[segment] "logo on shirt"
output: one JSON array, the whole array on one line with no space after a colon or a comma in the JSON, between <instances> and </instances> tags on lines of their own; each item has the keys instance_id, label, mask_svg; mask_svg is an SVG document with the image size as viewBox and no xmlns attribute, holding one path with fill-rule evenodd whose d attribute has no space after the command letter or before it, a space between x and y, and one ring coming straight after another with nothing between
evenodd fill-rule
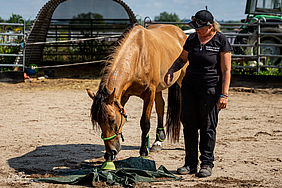
<instances>
[{"instance_id":1,"label":"logo on shirt","mask_svg":"<svg viewBox=\"0 0 282 188\"><path fill-rule=\"evenodd\" d=\"M219 52L220 48L219 47L207 46L206 47L207 52L208 51Z\"/></svg>"}]
</instances>

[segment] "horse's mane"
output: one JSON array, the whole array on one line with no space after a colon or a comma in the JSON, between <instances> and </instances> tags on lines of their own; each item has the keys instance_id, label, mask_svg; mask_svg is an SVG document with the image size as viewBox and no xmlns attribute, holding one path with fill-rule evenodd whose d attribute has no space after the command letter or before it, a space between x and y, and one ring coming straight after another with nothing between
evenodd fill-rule
<instances>
[{"instance_id":1,"label":"horse's mane","mask_svg":"<svg viewBox=\"0 0 282 188\"><path fill-rule=\"evenodd\" d=\"M117 42L119 44L117 45L112 47L111 51L113 52L108 56L103 69L102 70L102 76L101 81L99 86L99 90L104 88L106 85L108 76L111 70L114 63L114 60L116 56L117 56L119 52L126 40L129 36L131 32L136 25L139 25L136 23L132 25L133 26L127 28L124 32L119 38Z\"/></svg>"},{"instance_id":2,"label":"horse's mane","mask_svg":"<svg viewBox=\"0 0 282 188\"><path fill-rule=\"evenodd\" d=\"M102 76L98 91L95 97L95 99L92 105L91 110L91 120L93 124L93 128L98 126L98 121L101 120L105 120L107 115L105 112L106 112L106 105L105 101L110 95L110 94L106 87L108 77L114 63L114 59L115 59L126 40L129 36L132 30L137 24L132 25L134 26L128 28L121 36L118 40L118 45L114 46L112 49L113 52L109 55L105 63L104 67L102 71Z\"/></svg>"},{"instance_id":3,"label":"horse's mane","mask_svg":"<svg viewBox=\"0 0 282 188\"><path fill-rule=\"evenodd\" d=\"M105 102L107 98L110 94L108 90L104 87L104 88L98 90L97 95L96 93L95 99L91 107L91 120L93 125L93 129L98 127L98 122L100 122L100 120L105 120L107 115L106 112L106 104Z\"/></svg>"}]
</instances>

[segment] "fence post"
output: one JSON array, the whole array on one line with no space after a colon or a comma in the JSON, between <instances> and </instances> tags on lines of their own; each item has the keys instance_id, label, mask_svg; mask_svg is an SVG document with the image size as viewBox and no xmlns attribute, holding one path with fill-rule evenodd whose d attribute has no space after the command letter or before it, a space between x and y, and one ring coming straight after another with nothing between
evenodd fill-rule
<instances>
[{"instance_id":1,"label":"fence post","mask_svg":"<svg viewBox=\"0 0 282 188\"><path fill-rule=\"evenodd\" d=\"M23 47L22 45L23 51L23 58L22 56L23 60L23 73L25 70L25 62L26 64L25 60L25 56L26 42L26 31L25 33L26 27L25 25L26 23L24 19L22 19L23 21Z\"/></svg>"},{"instance_id":2,"label":"fence post","mask_svg":"<svg viewBox=\"0 0 282 188\"><path fill-rule=\"evenodd\" d=\"M146 20L149 20L150 24L152 22L150 16L149 18L148 16L144 18L144 28L148 27L147 26L147 25L146 22L147 24Z\"/></svg>"},{"instance_id":3,"label":"fence post","mask_svg":"<svg viewBox=\"0 0 282 188\"><path fill-rule=\"evenodd\" d=\"M3 43L0 44L0 46L19 46L20 49L17 54L1 53L0 56L16 57L13 64L9 63L8 64L2 63L0 61L0 67L22 67L24 73L25 61L25 36L25 22L23 19L19 19L18 22L19 23L0 23L0 26L7 26L7 31L10 25L11 29L13 27L22 27L22 31L20 28L20 33L14 31L10 33L8 32L4 33L0 33L0 37L1 35L3 39ZM18 37L16 37L11 38L11 41L9 41L9 36L18 36ZM23 60L21 65L17 62L20 61L22 57ZM19 35L20 36L22 37L22 43L21 41L17 41L19 39ZM22 20L23 24L20 23ZM6 37L6 42L5 40Z\"/></svg>"},{"instance_id":4,"label":"fence post","mask_svg":"<svg viewBox=\"0 0 282 188\"><path fill-rule=\"evenodd\" d=\"M257 24L257 74L261 73L260 72L260 41L261 35L260 28L261 30L260 23L260 19L258 19Z\"/></svg>"}]
</instances>

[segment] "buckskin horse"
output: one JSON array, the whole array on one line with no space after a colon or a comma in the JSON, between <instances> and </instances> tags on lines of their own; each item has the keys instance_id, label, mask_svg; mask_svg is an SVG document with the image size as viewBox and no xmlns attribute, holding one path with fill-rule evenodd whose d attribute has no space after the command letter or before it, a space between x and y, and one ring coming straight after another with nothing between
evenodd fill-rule
<instances>
[{"instance_id":1,"label":"buckskin horse","mask_svg":"<svg viewBox=\"0 0 282 188\"><path fill-rule=\"evenodd\" d=\"M127 117L124 107L130 96L137 96L144 100L143 110L140 122L140 126L142 131L141 141L140 156L148 156L149 152L149 140L150 118L153 105L155 101L155 105L158 119L156 138L151 150L157 150L161 147L161 143L166 137L163 125L164 109L164 100L162 96L162 90L169 88L168 93L167 128L167 135L172 141L177 141L179 137L180 121L180 87L182 79L185 74L186 65L182 69L175 73L172 81L170 85L166 85L164 81L164 76L173 63L180 54L183 46L187 37L181 29L173 25L168 25L156 24L148 27L147 29L139 25L133 27L125 36L122 41L113 54L111 59L106 66L96 95L89 89L87 89L88 95L94 100L91 109L91 119L94 126L100 125L102 132L101 137L104 141L106 152L104 157L108 162L112 161L121 149L120 139L123 139L122 132L123 125L125 124ZM108 167L102 166L105 170Z\"/></svg>"}]
</instances>

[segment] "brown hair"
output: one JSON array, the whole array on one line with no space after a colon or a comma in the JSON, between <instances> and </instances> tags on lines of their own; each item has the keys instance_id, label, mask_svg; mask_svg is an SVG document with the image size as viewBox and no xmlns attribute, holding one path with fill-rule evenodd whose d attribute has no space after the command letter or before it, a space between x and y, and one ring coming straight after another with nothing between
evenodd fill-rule
<instances>
[{"instance_id":1,"label":"brown hair","mask_svg":"<svg viewBox=\"0 0 282 188\"><path fill-rule=\"evenodd\" d=\"M220 24L215 21L214 20L212 26L213 24L213 31L218 32L220 32Z\"/></svg>"}]
</instances>

